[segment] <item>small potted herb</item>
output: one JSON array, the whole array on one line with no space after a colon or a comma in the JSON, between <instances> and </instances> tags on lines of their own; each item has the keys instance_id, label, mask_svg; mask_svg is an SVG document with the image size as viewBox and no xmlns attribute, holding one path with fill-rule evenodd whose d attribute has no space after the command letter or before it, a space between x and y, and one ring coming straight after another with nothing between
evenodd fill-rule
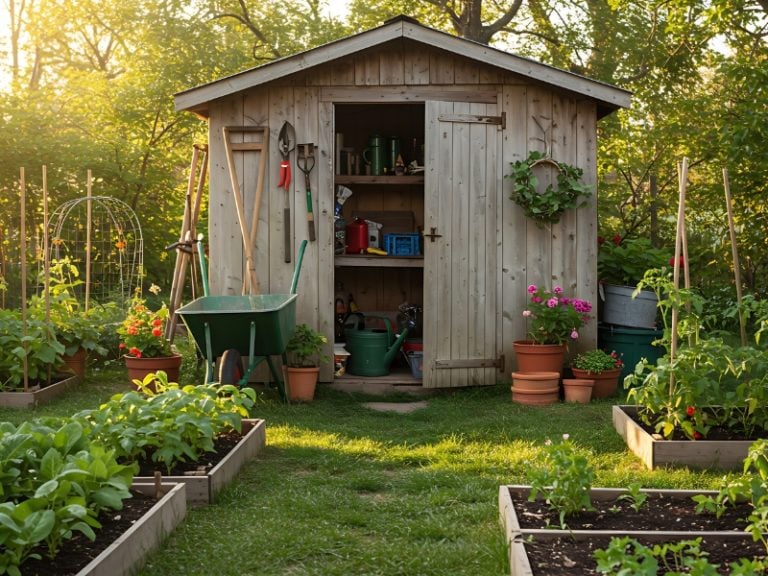
<instances>
[{"instance_id":1,"label":"small potted herb","mask_svg":"<svg viewBox=\"0 0 768 576\"><path fill-rule=\"evenodd\" d=\"M315 389L319 374L319 364L329 360L329 356L322 353L328 342L327 338L321 333L316 331L306 324L299 324L287 344L286 351L288 358L288 364L286 368L288 395L289 400L311 401L314 397Z\"/></svg>"},{"instance_id":2,"label":"small potted herb","mask_svg":"<svg viewBox=\"0 0 768 576\"><path fill-rule=\"evenodd\" d=\"M577 355L572 362L572 371L575 378L595 380L592 393L592 398L604 398L612 395L616 392L623 362L615 350L610 353L599 349L593 349Z\"/></svg>"}]
</instances>

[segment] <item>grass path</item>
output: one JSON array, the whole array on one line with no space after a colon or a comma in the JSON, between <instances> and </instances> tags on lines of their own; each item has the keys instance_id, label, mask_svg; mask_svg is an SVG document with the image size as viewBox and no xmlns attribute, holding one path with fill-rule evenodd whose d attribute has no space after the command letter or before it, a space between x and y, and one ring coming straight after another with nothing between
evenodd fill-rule
<instances>
[{"instance_id":1,"label":"grass path","mask_svg":"<svg viewBox=\"0 0 768 576\"><path fill-rule=\"evenodd\" d=\"M596 486L621 486L637 480L647 487L714 488L722 474L671 470L648 471L628 451L611 424L610 407L616 400L595 402L589 405L558 405L536 408L512 404L508 386L451 391L429 398L425 409L406 414L372 411L362 404L383 398L358 397L320 387L315 403L284 406L268 391L253 415L267 420L267 446L258 459L250 463L214 505L191 510L186 521L150 559L141 576L197 575L236 576L260 575L367 576L496 576L508 573L505 544L498 518L497 492L500 484L526 483L526 473L546 439L567 434L588 452L597 472ZM35 415L66 415L97 404L125 387L124 368L117 366L94 374L73 395L35 411ZM29 413L0 409L0 420L19 421L31 417ZM385 401L411 401L404 397L388 397Z\"/></svg>"}]
</instances>

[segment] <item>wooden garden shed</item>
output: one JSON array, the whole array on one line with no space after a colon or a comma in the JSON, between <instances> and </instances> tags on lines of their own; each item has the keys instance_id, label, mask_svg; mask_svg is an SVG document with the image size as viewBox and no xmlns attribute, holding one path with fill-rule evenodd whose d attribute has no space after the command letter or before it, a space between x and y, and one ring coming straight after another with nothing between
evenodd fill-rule
<instances>
[{"instance_id":1,"label":"wooden garden shed","mask_svg":"<svg viewBox=\"0 0 768 576\"><path fill-rule=\"evenodd\" d=\"M493 384L508 379L513 366L512 341L525 338L524 308L528 283L561 284L571 295L597 302L596 260L597 242L596 192L587 206L568 212L558 224L539 229L508 197L512 181L504 178L511 162L526 158L531 150L549 151L554 159L583 168L587 183L596 184L597 121L631 101L627 91L420 25L408 17L397 17L373 29L176 94L176 110L193 112L208 120L209 130L210 190L208 239L211 294L240 294L248 271L233 190L239 188L246 222L251 223L260 175L264 184L253 228L252 259L259 293L288 293L299 243L309 237L304 177L291 151L292 182L287 193L280 185L279 133L287 120L295 129L297 143L313 143L316 162L310 178L316 239L308 244L298 286L297 320L319 328L334 342L336 299L346 302L351 294L362 313L394 315L403 301L422 307L423 387L452 387ZM334 248L334 204L339 185L353 192L342 208L347 222L357 215L382 225L380 232L407 243L420 233L422 237L416 255L336 254ZM406 165L415 159L420 169L414 174L372 174L361 158L366 147L381 140L390 151L396 144ZM582 335L582 343L595 344L596 321ZM232 185L226 147L232 148L237 187ZM333 381L333 366L326 364L320 381ZM264 173L259 173L262 146L266 151Z\"/></svg>"}]
</instances>

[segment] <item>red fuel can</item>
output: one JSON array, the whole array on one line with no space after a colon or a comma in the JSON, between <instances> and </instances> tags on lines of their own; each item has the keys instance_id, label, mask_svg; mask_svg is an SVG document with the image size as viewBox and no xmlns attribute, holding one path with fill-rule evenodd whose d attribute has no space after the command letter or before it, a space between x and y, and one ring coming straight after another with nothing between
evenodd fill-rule
<instances>
[{"instance_id":1,"label":"red fuel can","mask_svg":"<svg viewBox=\"0 0 768 576\"><path fill-rule=\"evenodd\" d=\"M346 230L346 252L349 254L359 254L364 253L368 247L368 227L366 222L360 218L356 218L353 222L347 225Z\"/></svg>"}]
</instances>

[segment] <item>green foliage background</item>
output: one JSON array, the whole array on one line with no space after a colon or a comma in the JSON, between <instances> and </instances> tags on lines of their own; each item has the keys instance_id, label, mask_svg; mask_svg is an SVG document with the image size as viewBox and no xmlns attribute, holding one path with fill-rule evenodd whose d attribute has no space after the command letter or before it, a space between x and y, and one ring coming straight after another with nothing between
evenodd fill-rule
<instances>
[{"instance_id":1,"label":"green foliage background","mask_svg":"<svg viewBox=\"0 0 768 576\"><path fill-rule=\"evenodd\" d=\"M768 126L767 2L751 0L519 0L505 5L483 0L350 1L346 18L331 17L326 0L249 1L245 0L8 0L1 9L7 31L0 39L0 237L5 262L18 263L19 167L27 168L28 220L41 225L40 166L47 165L51 207L85 194L85 173L90 168L97 179L93 192L122 198L138 213L144 234L147 280L169 287L173 258L162 249L175 240L173 232L179 228L192 144L206 141L205 124L191 114L174 112L172 95L178 91L378 25L396 14L407 14L428 25L633 90L633 108L605 118L600 124L599 153L600 234L649 237L658 245L674 245L678 190L677 163L686 155L691 163L687 223L694 282L708 290L733 286L721 169L729 168L746 289L763 297L768 256L765 244L767 221L765 202L768 160L765 143Z\"/></svg>"}]
</instances>

